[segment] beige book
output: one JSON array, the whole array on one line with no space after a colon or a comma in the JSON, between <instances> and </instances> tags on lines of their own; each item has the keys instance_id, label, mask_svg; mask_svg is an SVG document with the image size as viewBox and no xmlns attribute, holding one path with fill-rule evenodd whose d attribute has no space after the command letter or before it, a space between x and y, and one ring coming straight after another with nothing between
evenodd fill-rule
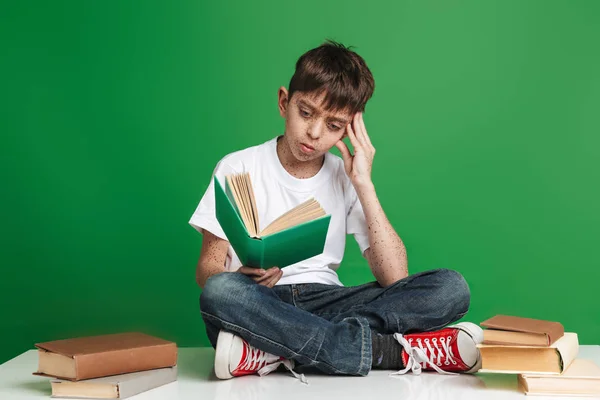
<instances>
[{"instance_id":1,"label":"beige book","mask_svg":"<svg viewBox=\"0 0 600 400\"><path fill-rule=\"evenodd\" d=\"M577 356L579 349L578 337L576 333L567 332L549 347L481 344L478 345L481 355L482 363L482 367L478 372L508 373L513 374L524 373L557 375L563 372L573 361Z\"/></svg>"},{"instance_id":2,"label":"beige book","mask_svg":"<svg viewBox=\"0 0 600 400\"><path fill-rule=\"evenodd\" d=\"M482 343L489 344L523 345L528 346L548 346L548 340L546 336L542 334L526 332L518 332L490 329L485 329L483 332L484 342Z\"/></svg>"},{"instance_id":3,"label":"beige book","mask_svg":"<svg viewBox=\"0 0 600 400\"><path fill-rule=\"evenodd\" d=\"M262 230L260 230L260 224L253 187L249 173L239 173L226 176L227 185L232 194L235 205L247 230L250 237L254 238L258 238L282 231L293 226L317 219L327 214L316 199L311 198L291 209L280 216Z\"/></svg>"},{"instance_id":4,"label":"beige book","mask_svg":"<svg viewBox=\"0 0 600 400\"><path fill-rule=\"evenodd\" d=\"M51 381L52 397L61 398L116 399L124 399L149 390L159 387L177 380L177 366L163 368L105 377L78 381L74 382L65 380L55 379Z\"/></svg>"},{"instance_id":5,"label":"beige book","mask_svg":"<svg viewBox=\"0 0 600 400\"><path fill-rule=\"evenodd\" d=\"M519 374L518 377L519 386L527 395L547 395L574 396L600 396L600 368L593 361L585 359L575 359L567 369L560 375Z\"/></svg>"}]
</instances>

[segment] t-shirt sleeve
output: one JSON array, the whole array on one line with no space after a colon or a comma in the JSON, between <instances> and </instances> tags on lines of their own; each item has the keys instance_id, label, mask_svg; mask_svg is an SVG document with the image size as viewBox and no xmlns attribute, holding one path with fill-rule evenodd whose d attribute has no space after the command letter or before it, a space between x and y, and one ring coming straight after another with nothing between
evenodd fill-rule
<instances>
[{"instance_id":1,"label":"t-shirt sleeve","mask_svg":"<svg viewBox=\"0 0 600 400\"><path fill-rule=\"evenodd\" d=\"M368 228L364 212L360 201L353 186L350 184L347 192L350 200L350 207L346 217L346 234L352 234L357 242L362 255L366 249L370 247L368 235Z\"/></svg>"},{"instance_id":2,"label":"t-shirt sleeve","mask_svg":"<svg viewBox=\"0 0 600 400\"><path fill-rule=\"evenodd\" d=\"M215 206L215 200L214 177L215 175L222 185L225 181L225 175L231 174L235 172L231 166L227 164L225 157L219 161L216 166L210 179L209 184L198 205L190 219L189 224L200 233L203 234L205 229L221 239L228 240L223 230L216 217Z\"/></svg>"}]
</instances>

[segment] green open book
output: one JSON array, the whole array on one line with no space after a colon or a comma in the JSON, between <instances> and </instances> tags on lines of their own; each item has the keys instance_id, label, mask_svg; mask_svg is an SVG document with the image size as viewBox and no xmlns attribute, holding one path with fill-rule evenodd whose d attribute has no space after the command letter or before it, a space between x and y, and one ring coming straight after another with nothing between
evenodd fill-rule
<instances>
[{"instance_id":1,"label":"green open book","mask_svg":"<svg viewBox=\"0 0 600 400\"><path fill-rule=\"evenodd\" d=\"M258 213L249 173L226 175L225 189L215 175L214 180L216 216L231 245L244 266L263 268L277 266L281 268L323 253L331 215L327 215L318 202L312 198L286 212L259 232L259 226Z\"/></svg>"}]
</instances>

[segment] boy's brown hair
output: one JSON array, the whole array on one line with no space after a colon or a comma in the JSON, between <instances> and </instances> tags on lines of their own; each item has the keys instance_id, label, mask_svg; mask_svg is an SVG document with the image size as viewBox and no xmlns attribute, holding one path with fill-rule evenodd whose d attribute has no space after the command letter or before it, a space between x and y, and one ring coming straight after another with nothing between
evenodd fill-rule
<instances>
[{"instance_id":1,"label":"boy's brown hair","mask_svg":"<svg viewBox=\"0 0 600 400\"><path fill-rule=\"evenodd\" d=\"M374 91L375 85L373 77L363 58L346 46L331 40L326 40L322 45L306 52L297 60L295 72L290 82L288 90L290 100L293 93L297 91L317 96L326 91L324 102L324 107L327 112L347 111L352 115L359 111L363 112L367 102L371 97Z\"/></svg>"}]
</instances>

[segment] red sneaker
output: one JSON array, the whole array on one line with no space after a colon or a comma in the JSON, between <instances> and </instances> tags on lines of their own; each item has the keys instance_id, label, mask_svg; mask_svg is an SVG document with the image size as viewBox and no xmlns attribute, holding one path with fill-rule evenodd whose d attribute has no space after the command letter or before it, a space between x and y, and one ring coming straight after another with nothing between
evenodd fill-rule
<instances>
[{"instance_id":1,"label":"red sneaker","mask_svg":"<svg viewBox=\"0 0 600 400\"><path fill-rule=\"evenodd\" d=\"M293 371L293 360L288 360L260 350L250 345L240 337L225 331L220 331L218 336L216 350L214 367L216 376L220 379L228 379L241 376L254 374L265 375L277 369L280 365L284 365L292 374L306 384L305 377Z\"/></svg>"},{"instance_id":2,"label":"red sneaker","mask_svg":"<svg viewBox=\"0 0 600 400\"><path fill-rule=\"evenodd\" d=\"M417 375L423 370L433 370L445 374L450 374L462 372L473 373L481 368L481 358L477 344L483 343L483 331L478 325L468 322L462 322L437 331L403 335L398 333L394 334L395 339L403 346L402 357L404 369L393 374L404 374L410 369Z\"/></svg>"}]
</instances>

